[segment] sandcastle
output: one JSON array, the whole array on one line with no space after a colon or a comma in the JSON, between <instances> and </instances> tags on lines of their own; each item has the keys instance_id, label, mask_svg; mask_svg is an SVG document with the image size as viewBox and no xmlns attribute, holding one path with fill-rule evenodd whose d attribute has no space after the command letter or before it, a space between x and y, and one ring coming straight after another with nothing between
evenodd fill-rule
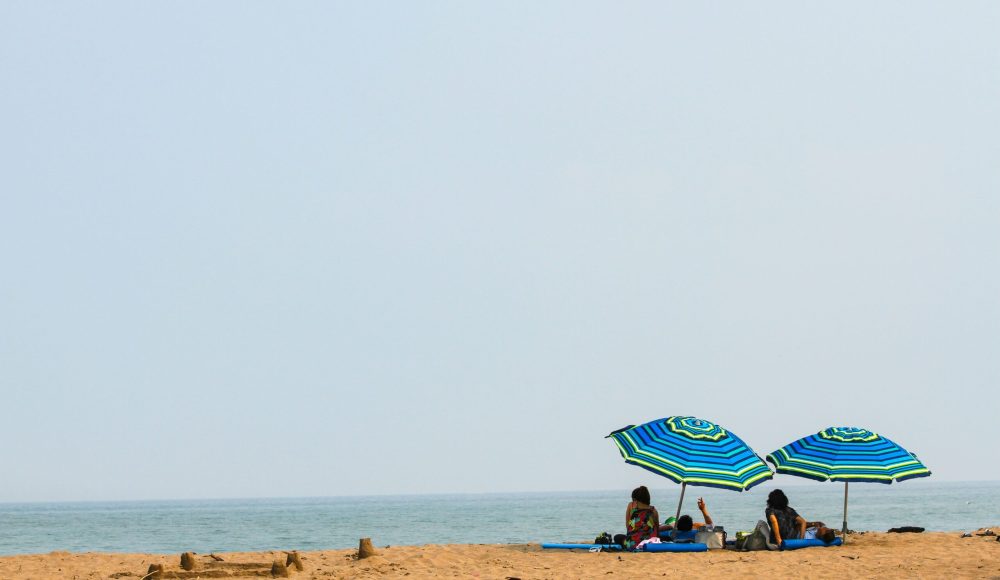
<instances>
[{"instance_id":1,"label":"sandcastle","mask_svg":"<svg viewBox=\"0 0 1000 580\"><path fill-rule=\"evenodd\" d=\"M213 578L236 578L257 577L288 578L290 574L304 569L302 559L298 551L285 551L285 561L277 560L270 562L226 562L222 557L212 554L201 556L193 552L181 553L179 569L172 569L161 563L151 564L142 580Z\"/></svg>"}]
</instances>

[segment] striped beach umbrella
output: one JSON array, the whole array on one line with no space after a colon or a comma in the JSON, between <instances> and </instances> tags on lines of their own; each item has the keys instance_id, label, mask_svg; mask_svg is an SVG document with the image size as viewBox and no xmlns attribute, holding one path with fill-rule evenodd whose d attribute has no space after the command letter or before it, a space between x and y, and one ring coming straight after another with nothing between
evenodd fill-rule
<instances>
[{"instance_id":1,"label":"striped beach umbrella","mask_svg":"<svg viewBox=\"0 0 1000 580\"><path fill-rule=\"evenodd\" d=\"M845 485L843 533L847 531L847 503L849 482L870 482L887 484L914 478L931 476L931 472L911 453L887 438L866 429L854 427L832 427L817 433L801 438L767 455L767 460L774 465L777 473L799 476L820 481L843 481Z\"/></svg>"},{"instance_id":2,"label":"striped beach umbrella","mask_svg":"<svg viewBox=\"0 0 1000 580\"><path fill-rule=\"evenodd\" d=\"M773 474L761 458L736 435L709 421L687 416L672 416L638 425L632 425L615 431L608 435L615 443L626 462L656 473L682 485L676 518L679 518L686 485L706 486L739 491L743 491L772 478Z\"/></svg>"}]
</instances>

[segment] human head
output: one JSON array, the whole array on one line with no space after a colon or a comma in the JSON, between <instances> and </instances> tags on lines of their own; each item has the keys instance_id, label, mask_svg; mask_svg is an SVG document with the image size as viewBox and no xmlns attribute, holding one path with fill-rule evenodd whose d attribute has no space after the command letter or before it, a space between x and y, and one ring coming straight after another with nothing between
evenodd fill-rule
<instances>
[{"instance_id":1,"label":"human head","mask_svg":"<svg viewBox=\"0 0 1000 580\"><path fill-rule=\"evenodd\" d=\"M649 491L646 486L640 486L634 489L631 496L632 500L649 505L651 503L651 499Z\"/></svg>"},{"instance_id":2,"label":"human head","mask_svg":"<svg viewBox=\"0 0 1000 580\"><path fill-rule=\"evenodd\" d=\"M788 507L788 499L781 489L776 489L769 493L767 501L767 506L776 509L784 509Z\"/></svg>"},{"instance_id":3,"label":"human head","mask_svg":"<svg viewBox=\"0 0 1000 580\"><path fill-rule=\"evenodd\" d=\"M830 528L824 526L820 526L817 531L817 538L828 544L834 541L836 537L834 530Z\"/></svg>"},{"instance_id":4,"label":"human head","mask_svg":"<svg viewBox=\"0 0 1000 580\"><path fill-rule=\"evenodd\" d=\"M676 529L681 532L686 532L692 530L693 526L693 521L690 515L683 515L676 521Z\"/></svg>"}]
</instances>

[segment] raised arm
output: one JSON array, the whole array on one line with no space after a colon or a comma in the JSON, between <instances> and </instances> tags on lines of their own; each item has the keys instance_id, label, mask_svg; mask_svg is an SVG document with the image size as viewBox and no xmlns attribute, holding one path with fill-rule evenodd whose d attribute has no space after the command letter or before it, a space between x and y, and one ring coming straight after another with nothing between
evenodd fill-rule
<instances>
[{"instance_id":1,"label":"raised arm","mask_svg":"<svg viewBox=\"0 0 1000 580\"><path fill-rule=\"evenodd\" d=\"M713 525L713 521L709 513L708 513L706 505L703 498L699 497L698 500L697 505L703 516L704 522L707 525Z\"/></svg>"}]
</instances>

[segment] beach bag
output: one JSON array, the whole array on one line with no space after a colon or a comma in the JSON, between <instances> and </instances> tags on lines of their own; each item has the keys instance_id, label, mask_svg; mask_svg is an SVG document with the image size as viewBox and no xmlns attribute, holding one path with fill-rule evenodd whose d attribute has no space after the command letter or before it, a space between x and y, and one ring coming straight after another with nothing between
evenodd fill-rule
<instances>
[{"instance_id":1,"label":"beach bag","mask_svg":"<svg viewBox=\"0 0 1000 580\"><path fill-rule=\"evenodd\" d=\"M758 520L756 527L750 534L743 539L742 545L739 549L742 551L767 550L777 550L778 546L770 542L770 526L763 520Z\"/></svg>"},{"instance_id":2,"label":"beach bag","mask_svg":"<svg viewBox=\"0 0 1000 580\"><path fill-rule=\"evenodd\" d=\"M693 541L696 543L704 543L708 549L724 549L724 536L722 531L708 530L698 530Z\"/></svg>"},{"instance_id":3,"label":"beach bag","mask_svg":"<svg viewBox=\"0 0 1000 580\"><path fill-rule=\"evenodd\" d=\"M611 535L607 532L603 532L603 533L596 537L593 544L609 545L614 544L614 540Z\"/></svg>"}]
</instances>

